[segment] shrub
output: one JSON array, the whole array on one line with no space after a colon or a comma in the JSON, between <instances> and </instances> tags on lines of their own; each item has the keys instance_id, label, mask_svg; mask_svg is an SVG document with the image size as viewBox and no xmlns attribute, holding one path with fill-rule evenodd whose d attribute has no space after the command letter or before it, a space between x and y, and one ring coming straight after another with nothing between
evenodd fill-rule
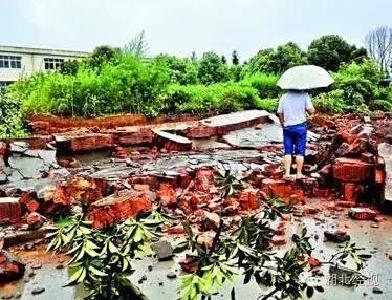
<instances>
[{"instance_id":1,"label":"shrub","mask_svg":"<svg viewBox=\"0 0 392 300\"><path fill-rule=\"evenodd\" d=\"M258 95L261 99L268 98L277 98L279 94L280 90L278 86L276 85L279 79L279 77L273 74L257 73L256 74L248 76L246 76L242 82L244 84L251 86L257 90L258 91Z\"/></svg>"},{"instance_id":2,"label":"shrub","mask_svg":"<svg viewBox=\"0 0 392 300\"><path fill-rule=\"evenodd\" d=\"M347 79L337 82L335 86L343 91L343 98L345 102L349 105L356 105L364 103L364 104L368 104L373 97L375 91L375 87L369 80L360 78L355 78L351 79Z\"/></svg>"},{"instance_id":3,"label":"shrub","mask_svg":"<svg viewBox=\"0 0 392 300\"><path fill-rule=\"evenodd\" d=\"M181 85L197 84L197 65L188 59L180 59L174 56L160 55L153 59L157 61L157 62L165 64L168 68L170 73L171 81L173 83L177 83Z\"/></svg>"},{"instance_id":4,"label":"shrub","mask_svg":"<svg viewBox=\"0 0 392 300\"><path fill-rule=\"evenodd\" d=\"M386 112L391 112L392 110L392 103L389 102L384 100L373 100L369 105L369 109L372 110L378 110Z\"/></svg>"},{"instance_id":5,"label":"shrub","mask_svg":"<svg viewBox=\"0 0 392 300\"><path fill-rule=\"evenodd\" d=\"M257 90L249 86L236 83L227 83L225 84L217 84L208 86L198 85L184 86L176 85L170 86L164 98L163 102L165 106L165 111L167 112L176 110L177 112L184 113L189 113L204 114L209 112L222 113L226 113L243 109L249 109L254 108L258 99Z\"/></svg>"},{"instance_id":6,"label":"shrub","mask_svg":"<svg viewBox=\"0 0 392 300\"><path fill-rule=\"evenodd\" d=\"M205 52L202 57L199 63L198 74L198 78L201 83L207 85L227 81L228 79L228 73L227 66L223 63L218 55L211 51L209 52Z\"/></svg>"},{"instance_id":7,"label":"shrub","mask_svg":"<svg viewBox=\"0 0 392 300\"><path fill-rule=\"evenodd\" d=\"M326 113L333 113L331 114L339 113L343 113L347 112L347 106L343 100L343 97L344 91L337 89L338 90L334 90L327 93L321 93L316 97L312 100L314 106L317 112Z\"/></svg>"},{"instance_id":8,"label":"shrub","mask_svg":"<svg viewBox=\"0 0 392 300\"><path fill-rule=\"evenodd\" d=\"M365 79L369 81L376 86L384 77L385 79L385 74L380 69L372 60L366 59L361 63L357 63L353 62L349 64L345 64L338 72L334 74L334 79L338 82L344 81L350 79Z\"/></svg>"},{"instance_id":9,"label":"shrub","mask_svg":"<svg viewBox=\"0 0 392 300\"><path fill-rule=\"evenodd\" d=\"M0 89L0 138L10 138L21 137L25 135L24 125L24 120L23 115L21 111L21 103L16 99L12 97L8 94L6 94L5 90Z\"/></svg>"},{"instance_id":10,"label":"shrub","mask_svg":"<svg viewBox=\"0 0 392 300\"><path fill-rule=\"evenodd\" d=\"M274 113L277 111L279 103L279 99L258 99L256 102L256 108L258 109L265 110L269 112Z\"/></svg>"}]
</instances>

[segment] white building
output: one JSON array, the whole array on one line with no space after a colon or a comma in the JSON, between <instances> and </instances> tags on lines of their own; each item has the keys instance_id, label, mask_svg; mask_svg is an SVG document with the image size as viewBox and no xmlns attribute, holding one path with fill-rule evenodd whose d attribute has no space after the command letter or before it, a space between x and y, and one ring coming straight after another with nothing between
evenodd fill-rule
<instances>
[{"instance_id":1,"label":"white building","mask_svg":"<svg viewBox=\"0 0 392 300\"><path fill-rule=\"evenodd\" d=\"M90 53L81 51L59 50L52 49L9 46L0 46L0 86L5 86L20 79L40 71L51 70L58 68L63 61L85 58Z\"/></svg>"}]
</instances>

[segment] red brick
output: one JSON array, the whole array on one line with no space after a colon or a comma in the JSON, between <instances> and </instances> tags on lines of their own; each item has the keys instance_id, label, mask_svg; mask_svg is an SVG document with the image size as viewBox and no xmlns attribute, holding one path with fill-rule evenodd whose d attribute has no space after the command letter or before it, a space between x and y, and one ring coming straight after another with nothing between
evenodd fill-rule
<instances>
[{"instance_id":1,"label":"red brick","mask_svg":"<svg viewBox=\"0 0 392 300\"><path fill-rule=\"evenodd\" d=\"M300 187L296 185L296 183L284 181L285 180L271 179L266 178L262 182L262 191L266 193L267 196L272 197L279 197L283 199L288 202L293 199L299 202L304 202L304 191Z\"/></svg>"},{"instance_id":2,"label":"red brick","mask_svg":"<svg viewBox=\"0 0 392 300\"><path fill-rule=\"evenodd\" d=\"M214 136L218 134L217 132L217 128L208 126L198 125L200 126L195 127L191 127L186 130L186 135L190 138L206 138Z\"/></svg>"},{"instance_id":3,"label":"red brick","mask_svg":"<svg viewBox=\"0 0 392 300\"><path fill-rule=\"evenodd\" d=\"M374 211L370 209L366 208L351 208L349 211L349 216L357 220L373 220L376 216L377 213Z\"/></svg>"},{"instance_id":4,"label":"red brick","mask_svg":"<svg viewBox=\"0 0 392 300\"><path fill-rule=\"evenodd\" d=\"M260 206L260 198L258 194L258 190L252 189L251 187L240 192L239 196L240 206L242 210L254 210L259 208Z\"/></svg>"},{"instance_id":5,"label":"red brick","mask_svg":"<svg viewBox=\"0 0 392 300\"><path fill-rule=\"evenodd\" d=\"M369 164L362 161L358 159L345 158L337 158L333 166L333 175L335 179L345 182L363 182L367 180L371 177L372 173L372 166Z\"/></svg>"},{"instance_id":6,"label":"red brick","mask_svg":"<svg viewBox=\"0 0 392 300\"><path fill-rule=\"evenodd\" d=\"M364 189L362 185L359 185L351 183L347 183L343 184L343 196L345 201L353 202L357 202L362 194L363 194Z\"/></svg>"},{"instance_id":7,"label":"red brick","mask_svg":"<svg viewBox=\"0 0 392 300\"><path fill-rule=\"evenodd\" d=\"M327 198L330 194L330 189L324 189L315 187L314 189L313 187L313 193L315 197L320 198Z\"/></svg>"},{"instance_id":8,"label":"red brick","mask_svg":"<svg viewBox=\"0 0 392 300\"><path fill-rule=\"evenodd\" d=\"M144 193L132 191L128 191L117 195L112 195L95 202L91 204L90 210L87 215L87 219L91 220L93 228L100 229L113 226L115 223L123 221L129 218L136 217L138 214L151 211L152 207L151 199Z\"/></svg>"},{"instance_id":9,"label":"red brick","mask_svg":"<svg viewBox=\"0 0 392 300\"><path fill-rule=\"evenodd\" d=\"M4 198L0 198L0 222L8 221L11 222L17 222L20 220L21 216L21 209L20 205L19 200L18 198L8 197L2 197Z\"/></svg>"},{"instance_id":10,"label":"red brick","mask_svg":"<svg viewBox=\"0 0 392 300\"><path fill-rule=\"evenodd\" d=\"M374 155L368 152L364 152L362 153L361 154L361 159L362 161L370 164L374 163L375 158Z\"/></svg>"},{"instance_id":11,"label":"red brick","mask_svg":"<svg viewBox=\"0 0 392 300\"><path fill-rule=\"evenodd\" d=\"M38 229L42 227L45 221L45 218L41 215L40 214L35 212L32 212L27 215L26 220L29 229Z\"/></svg>"},{"instance_id":12,"label":"red brick","mask_svg":"<svg viewBox=\"0 0 392 300\"><path fill-rule=\"evenodd\" d=\"M106 149L113 147L113 140L112 135L108 134L94 133L87 133L80 135L72 135L60 136L56 137L57 147L63 152L83 152L95 150Z\"/></svg>"},{"instance_id":13,"label":"red brick","mask_svg":"<svg viewBox=\"0 0 392 300\"><path fill-rule=\"evenodd\" d=\"M214 185L215 183L215 178L214 171L212 170L205 169L201 169L196 172L195 177L195 190L204 192L208 192L210 189L210 185Z\"/></svg>"},{"instance_id":14,"label":"red brick","mask_svg":"<svg viewBox=\"0 0 392 300\"><path fill-rule=\"evenodd\" d=\"M174 189L171 185L167 184L160 184L159 188L156 192L158 199L159 203L164 207L175 207L177 203L177 199L175 190Z\"/></svg>"},{"instance_id":15,"label":"red brick","mask_svg":"<svg viewBox=\"0 0 392 300\"><path fill-rule=\"evenodd\" d=\"M154 140L155 136L155 135L151 130L147 129L141 129L137 131L116 131L112 132L112 133L114 137L114 142L119 145L124 146L138 145L147 144L152 144Z\"/></svg>"}]
</instances>

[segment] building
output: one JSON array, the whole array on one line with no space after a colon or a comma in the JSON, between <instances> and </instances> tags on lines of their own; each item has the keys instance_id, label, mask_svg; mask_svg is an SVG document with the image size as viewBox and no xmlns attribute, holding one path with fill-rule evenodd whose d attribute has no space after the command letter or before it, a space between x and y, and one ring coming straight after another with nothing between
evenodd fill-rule
<instances>
[{"instance_id":1,"label":"building","mask_svg":"<svg viewBox=\"0 0 392 300\"><path fill-rule=\"evenodd\" d=\"M4 46L0 45L0 86L5 86L22 78L24 78L38 72L43 71L56 69L65 61L76 59L81 59L87 56L90 53L81 51L60 50L40 48L19 47L13 46Z\"/></svg>"}]
</instances>

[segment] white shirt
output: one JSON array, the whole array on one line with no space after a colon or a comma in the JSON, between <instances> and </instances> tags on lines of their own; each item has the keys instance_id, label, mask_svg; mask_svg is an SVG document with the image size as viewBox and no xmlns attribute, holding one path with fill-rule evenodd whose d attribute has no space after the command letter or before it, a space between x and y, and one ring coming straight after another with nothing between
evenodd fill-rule
<instances>
[{"instance_id":1,"label":"white shirt","mask_svg":"<svg viewBox=\"0 0 392 300\"><path fill-rule=\"evenodd\" d=\"M277 112L279 113L283 113L284 121L283 126L291 126L299 124L306 122L306 110L312 109L313 107L310 96L307 92L303 91L289 91L282 95L280 100Z\"/></svg>"}]
</instances>

